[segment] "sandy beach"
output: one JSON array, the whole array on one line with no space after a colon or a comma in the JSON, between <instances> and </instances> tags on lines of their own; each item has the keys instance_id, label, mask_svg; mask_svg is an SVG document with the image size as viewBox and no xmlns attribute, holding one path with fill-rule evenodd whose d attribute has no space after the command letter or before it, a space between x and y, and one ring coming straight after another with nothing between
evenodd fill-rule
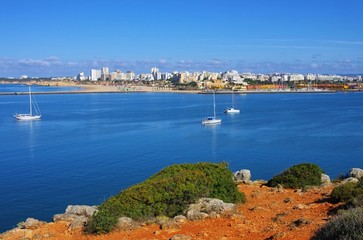
<instances>
[{"instance_id":1,"label":"sandy beach","mask_svg":"<svg viewBox=\"0 0 363 240\"><path fill-rule=\"evenodd\" d=\"M45 86L68 87L77 87L78 89L74 90L60 91L56 91L32 92L32 94L70 94L93 93L117 93L140 92L146 92L169 93L185 93L189 94L206 93L212 93L211 91L193 90L178 90L167 88L151 86L127 84L112 85L108 83L102 83L98 82L94 84L80 84L79 82L67 81L31 81L25 82L15 81L9 82L5 81L1 81L0 84L19 84L36 85ZM288 93L331 93L338 92L335 90L314 90L316 91L300 90L295 91L289 90L269 91L253 90L245 91L239 91L234 93L245 94L265 94ZM17 95L28 94L28 92L1 92L0 90L0 95ZM230 94L233 92L230 90L217 90L215 94ZM353 90L345 92L353 92Z\"/></svg>"},{"instance_id":2,"label":"sandy beach","mask_svg":"<svg viewBox=\"0 0 363 240\"><path fill-rule=\"evenodd\" d=\"M75 85L82 88L82 90L78 90L77 92L81 92L92 93L92 92L96 93L100 93L109 92L107 93L114 92L167 92L188 93L198 93L198 91L173 90L168 88L162 88L147 86L127 85L116 85L118 86L110 85Z\"/></svg>"}]
</instances>

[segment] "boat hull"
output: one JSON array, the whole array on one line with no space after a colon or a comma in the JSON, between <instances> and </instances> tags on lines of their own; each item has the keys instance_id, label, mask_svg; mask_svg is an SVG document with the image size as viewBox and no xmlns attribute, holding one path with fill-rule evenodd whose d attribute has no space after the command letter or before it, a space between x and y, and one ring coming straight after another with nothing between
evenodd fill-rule
<instances>
[{"instance_id":1,"label":"boat hull","mask_svg":"<svg viewBox=\"0 0 363 240\"><path fill-rule=\"evenodd\" d=\"M212 125L219 124L223 121L220 119L204 119L202 122L203 125Z\"/></svg>"},{"instance_id":2,"label":"boat hull","mask_svg":"<svg viewBox=\"0 0 363 240\"><path fill-rule=\"evenodd\" d=\"M232 108L229 108L224 111L226 113L240 113L240 110Z\"/></svg>"},{"instance_id":3,"label":"boat hull","mask_svg":"<svg viewBox=\"0 0 363 240\"><path fill-rule=\"evenodd\" d=\"M17 114L13 116L18 120L28 121L31 120L37 120L41 119L41 115L37 115L21 114Z\"/></svg>"}]
</instances>

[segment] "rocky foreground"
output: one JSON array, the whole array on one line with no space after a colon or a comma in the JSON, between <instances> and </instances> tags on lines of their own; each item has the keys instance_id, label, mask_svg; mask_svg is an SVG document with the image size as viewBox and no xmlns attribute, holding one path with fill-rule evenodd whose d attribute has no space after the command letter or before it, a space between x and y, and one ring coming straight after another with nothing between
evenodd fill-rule
<instances>
[{"instance_id":1,"label":"rocky foreground","mask_svg":"<svg viewBox=\"0 0 363 240\"><path fill-rule=\"evenodd\" d=\"M55 215L56 222L44 223L33 220L26 221L27 226L14 229L0 235L0 239L4 240L17 239L25 240L36 239L60 239L64 240L71 239L87 240L110 239L181 239L261 239L310 239L314 232L331 217L330 213L340 205L327 202L334 185L328 184L318 188L311 188L304 191L288 189L266 187L260 181L247 184L240 184L239 189L245 193L247 198L246 204L237 205L235 210L228 209L228 214L215 214L200 216L196 215L195 219L180 217L171 221L161 219L156 223L144 224L135 224L125 219L124 230L117 230L105 235L88 235L83 232L81 226L71 221L64 215Z\"/></svg>"}]
</instances>

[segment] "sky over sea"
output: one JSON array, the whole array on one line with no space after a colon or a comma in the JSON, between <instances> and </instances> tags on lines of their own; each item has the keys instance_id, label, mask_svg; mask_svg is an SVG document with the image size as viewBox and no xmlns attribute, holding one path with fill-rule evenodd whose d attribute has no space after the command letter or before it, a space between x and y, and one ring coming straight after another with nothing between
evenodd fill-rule
<instances>
[{"instance_id":1,"label":"sky over sea","mask_svg":"<svg viewBox=\"0 0 363 240\"><path fill-rule=\"evenodd\" d=\"M65 0L59 1L39 0L35 1L23 0L5 0L1 2L0 27L0 77L18 77L23 74L32 77L74 76L81 72L89 76L90 69L108 66L110 70L133 71L137 73L149 73L151 67L158 67L162 72L183 71L219 71L235 70L242 72L267 73L278 72L295 73L358 74L363 72L363 1L359 0L194 0L175 1L171 0L121 0Z\"/></svg>"}]
</instances>

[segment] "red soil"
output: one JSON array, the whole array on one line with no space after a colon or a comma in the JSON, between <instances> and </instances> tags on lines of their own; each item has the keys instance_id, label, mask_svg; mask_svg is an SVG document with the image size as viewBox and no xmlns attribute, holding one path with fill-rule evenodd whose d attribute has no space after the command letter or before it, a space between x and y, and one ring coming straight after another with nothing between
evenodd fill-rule
<instances>
[{"instance_id":1,"label":"red soil","mask_svg":"<svg viewBox=\"0 0 363 240\"><path fill-rule=\"evenodd\" d=\"M238 206L238 214L232 217L212 219L182 223L180 229L166 230L161 230L158 225L153 225L140 227L132 231L117 231L104 235L86 235L80 230L68 231L66 222L49 223L38 229L33 230L32 234L38 236L42 236L46 235L49 240L54 239L69 240L67 239L88 240L98 240L105 239L109 240L132 239L169 239L175 235L180 234L189 236L193 239L203 239L207 240L214 239L239 239L250 240L269 239L290 239L301 240L310 239L314 232L327 221L329 211L339 206L326 202L334 186L327 186L319 188L313 188L304 192L288 189L279 190L274 188L270 188L259 184L252 184L250 185L240 185L240 190L246 194L247 202ZM0 235L0 239L8 240L13 239L19 239L19 236L14 236ZM296 222L299 218L301 222Z\"/></svg>"}]
</instances>

